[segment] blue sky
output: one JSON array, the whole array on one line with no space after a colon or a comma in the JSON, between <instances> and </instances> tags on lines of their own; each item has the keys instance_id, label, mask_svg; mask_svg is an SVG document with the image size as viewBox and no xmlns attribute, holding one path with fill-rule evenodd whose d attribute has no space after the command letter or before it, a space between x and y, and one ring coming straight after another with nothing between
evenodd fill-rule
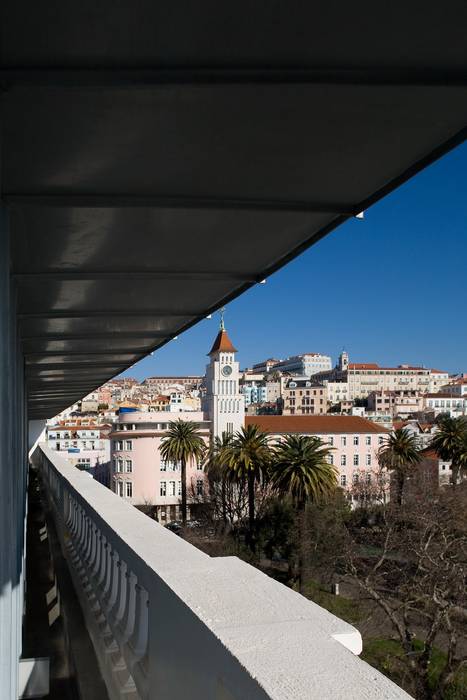
<instances>
[{"instance_id":1,"label":"blue sky","mask_svg":"<svg viewBox=\"0 0 467 700\"><path fill-rule=\"evenodd\" d=\"M280 358L303 352L320 352L331 355L333 363L344 345L353 361L369 361L388 366L404 363L419 364L453 372L467 370L467 143L428 168L366 212L364 221L352 220L337 229L269 279L265 285L257 285L227 307L225 318L226 327L239 352L239 359L242 367L271 356ZM194 374L203 373L211 343L218 329L219 318L214 315L212 320L205 320L126 373L139 379L156 374Z\"/></svg>"}]
</instances>

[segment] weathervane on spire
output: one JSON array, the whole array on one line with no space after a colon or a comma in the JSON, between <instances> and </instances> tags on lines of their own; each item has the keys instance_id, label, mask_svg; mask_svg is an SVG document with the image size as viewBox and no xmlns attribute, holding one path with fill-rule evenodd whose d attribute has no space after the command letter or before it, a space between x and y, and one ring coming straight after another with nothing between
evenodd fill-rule
<instances>
[{"instance_id":1,"label":"weathervane on spire","mask_svg":"<svg viewBox=\"0 0 467 700\"><path fill-rule=\"evenodd\" d=\"M221 331L225 330L224 318L225 308L226 307L221 307L220 310L220 329Z\"/></svg>"}]
</instances>

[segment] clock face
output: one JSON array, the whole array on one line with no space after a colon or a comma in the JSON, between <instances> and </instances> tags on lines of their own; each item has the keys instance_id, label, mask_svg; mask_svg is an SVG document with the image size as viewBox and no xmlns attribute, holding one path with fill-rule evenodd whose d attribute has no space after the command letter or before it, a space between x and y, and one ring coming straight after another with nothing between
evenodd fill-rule
<instances>
[{"instance_id":1,"label":"clock face","mask_svg":"<svg viewBox=\"0 0 467 700\"><path fill-rule=\"evenodd\" d=\"M232 367L231 367L227 365L222 368L222 374L225 376L229 376L232 372Z\"/></svg>"}]
</instances>

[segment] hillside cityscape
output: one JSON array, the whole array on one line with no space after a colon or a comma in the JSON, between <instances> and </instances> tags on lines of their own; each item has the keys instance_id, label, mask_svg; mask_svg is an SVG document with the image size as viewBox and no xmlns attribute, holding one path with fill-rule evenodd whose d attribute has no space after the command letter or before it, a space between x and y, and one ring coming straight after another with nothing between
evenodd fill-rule
<instances>
[{"instance_id":1,"label":"hillside cityscape","mask_svg":"<svg viewBox=\"0 0 467 700\"><path fill-rule=\"evenodd\" d=\"M334 367L331 357L315 352L305 353L284 359L268 358L241 370L236 359L236 351L222 323L210 353L205 376L153 376L140 381L127 377L113 379L47 422L47 442L51 449L60 451L71 464L87 471L119 495L135 505L152 504L161 522L175 521L179 518L180 475L173 471L170 478L159 450L160 442L170 422L180 418L200 425L206 445L226 432L232 435L244 426L255 425L276 439L289 434L317 436L335 450L329 458L339 471L339 483L354 508L372 495L379 467L377 452L386 435L396 428L405 428L425 450L424 459L441 483L448 483L451 477L450 463L433 453L428 445L436 432L438 416L463 417L467 412L467 374L451 375L443 370L402 364L396 367L381 367L375 362L352 363L347 352L342 350ZM198 470L190 476L198 497L205 487L203 477ZM361 482L367 485L365 494Z\"/></svg>"}]
</instances>

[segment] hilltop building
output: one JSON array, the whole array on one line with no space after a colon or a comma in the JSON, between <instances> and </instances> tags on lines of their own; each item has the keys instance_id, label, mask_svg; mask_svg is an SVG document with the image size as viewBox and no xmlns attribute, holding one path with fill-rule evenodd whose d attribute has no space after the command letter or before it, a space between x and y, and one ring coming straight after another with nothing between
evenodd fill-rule
<instances>
[{"instance_id":1,"label":"hilltop building","mask_svg":"<svg viewBox=\"0 0 467 700\"><path fill-rule=\"evenodd\" d=\"M327 389L321 384L317 384L307 377L292 377L286 381L283 389L282 402L282 411L283 415L325 414L327 411Z\"/></svg>"},{"instance_id":2,"label":"hilltop building","mask_svg":"<svg viewBox=\"0 0 467 700\"><path fill-rule=\"evenodd\" d=\"M282 360L277 360L272 358L253 365L253 371L258 372L267 373L277 371L309 377L319 372L330 371L332 367L331 357L317 353L305 353L286 358Z\"/></svg>"},{"instance_id":3,"label":"hilltop building","mask_svg":"<svg viewBox=\"0 0 467 700\"><path fill-rule=\"evenodd\" d=\"M422 393L427 392L435 392L449 380L449 374L440 370L403 364L396 367L381 367L376 363L351 363L347 353L343 352L339 357L336 367L329 371L316 373L314 379L319 382L342 382L347 384L347 400L353 400L368 397L372 392L409 390Z\"/></svg>"},{"instance_id":4,"label":"hilltop building","mask_svg":"<svg viewBox=\"0 0 467 700\"><path fill-rule=\"evenodd\" d=\"M175 386L178 386L185 390L192 390L199 389L203 379L203 377L196 375L188 375L184 376L159 376L149 377L144 380L141 385L149 389L154 390L162 394L167 393L167 390Z\"/></svg>"}]
</instances>

